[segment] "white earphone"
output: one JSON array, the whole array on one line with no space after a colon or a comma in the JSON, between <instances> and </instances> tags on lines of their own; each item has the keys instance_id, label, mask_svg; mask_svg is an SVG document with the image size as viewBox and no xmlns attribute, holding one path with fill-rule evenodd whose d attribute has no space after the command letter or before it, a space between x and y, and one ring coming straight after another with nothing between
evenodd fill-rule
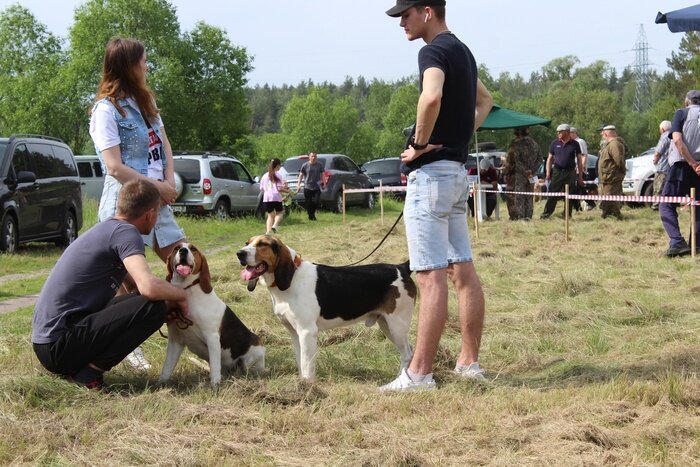
<instances>
[{"instance_id":1,"label":"white earphone","mask_svg":"<svg viewBox=\"0 0 700 467\"><path fill-rule=\"evenodd\" d=\"M426 13L424 20L424 23L428 23L427 22L429 18L429 14Z\"/></svg>"}]
</instances>

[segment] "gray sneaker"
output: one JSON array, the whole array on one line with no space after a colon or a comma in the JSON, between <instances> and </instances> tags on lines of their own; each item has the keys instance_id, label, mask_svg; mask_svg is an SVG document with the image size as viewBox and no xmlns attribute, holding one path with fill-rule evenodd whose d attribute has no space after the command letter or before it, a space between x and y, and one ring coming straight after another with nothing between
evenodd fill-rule
<instances>
[{"instance_id":1,"label":"gray sneaker","mask_svg":"<svg viewBox=\"0 0 700 467\"><path fill-rule=\"evenodd\" d=\"M486 382L488 381L485 376L485 371L480 366L478 362L474 362L467 366L457 364L453 372L464 379L471 380L479 382Z\"/></svg>"},{"instance_id":2,"label":"gray sneaker","mask_svg":"<svg viewBox=\"0 0 700 467\"><path fill-rule=\"evenodd\" d=\"M419 391L436 390L436 385L431 374L426 376L422 381L417 382L412 380L408 374L406 369L402 369L400 373L396 379L386 385L379 387L379 392L400 392Z\"/></svg>"},{"instance_id":3,"label":"gray sneaker","mask_svg":"<svg viewBox=\"0 0 700 467\"><path fill-rule=\"evenodd\" d=\"M141 347L137 347L134 351L127 355L126 360L132 367L138 370L147 370L151 368L150 364L143 353Z\"/></svg>"}]
</instances>

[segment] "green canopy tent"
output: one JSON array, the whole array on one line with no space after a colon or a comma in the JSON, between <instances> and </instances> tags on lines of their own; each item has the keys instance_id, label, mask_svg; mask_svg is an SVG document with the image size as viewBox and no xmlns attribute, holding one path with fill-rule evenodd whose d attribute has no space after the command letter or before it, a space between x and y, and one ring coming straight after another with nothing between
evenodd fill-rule
<instances>
[{"instance_id":1,"label":"green canopy tent","mask_svg":"<svg viewBox=\"0 0 700 467\"><path fill-rule=\"evenodd\" d=\"M496 130L522 128L539 125L548 126L551 124L551 120L508 109L502 107L498 105L494 104L489 114L475 134L475 155L477 167L477 183L480 184L479 154L478 147L478 132L486 130ZM482 214L480 208L478 218L482 221Z\"/></svg>"}]
</instances>

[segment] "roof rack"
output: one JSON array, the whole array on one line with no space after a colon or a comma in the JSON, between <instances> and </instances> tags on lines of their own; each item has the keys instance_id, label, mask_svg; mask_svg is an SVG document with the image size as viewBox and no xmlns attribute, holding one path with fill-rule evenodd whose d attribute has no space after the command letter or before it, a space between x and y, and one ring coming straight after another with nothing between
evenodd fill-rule
<instances>
[{"instance_id":1,"label":"roof rack","mask_svg":"<svg viewBox=\"0 0 700 467\"><path fill-rule=\"evenodd\" d=\"M59 138L55 137L48 136L35 134L14 134L10 136L10 140L12 140L18 138L30 138L43 139L50 140L58 142L63 143L65 144L63 140Z\"/></svg>"}]
</instances>

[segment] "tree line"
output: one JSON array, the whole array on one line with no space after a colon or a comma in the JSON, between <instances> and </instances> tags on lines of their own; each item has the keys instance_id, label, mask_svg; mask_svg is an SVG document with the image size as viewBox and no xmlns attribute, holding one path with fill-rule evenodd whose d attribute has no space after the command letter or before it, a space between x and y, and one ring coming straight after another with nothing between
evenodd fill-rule
<instances>
[{"instance_id":1,"label":"tree line","mask_svg":"<svg viewBox=\"0 0 700 467\"><path fill-rule=\"evenodd\" d=\"M66 41L52 34L25 8L17 4L0 12L0 136L15 133L37 133L60 137L77 153L95 153L88 132L88 118L100 75L104 46L111 37L118 35L140 38L147 46L149 67L148 80L156 95L174 149L224 151L240 157L255 173L262 171L271 158L302 154L310 151L347 154L359 163L378 157L397 156L406 142L401 130L413 123L418 95L418 77L414 74L393 82L348 77L342 84L303 82L293 85L248 87L246 77L255 64L245 47L233 45L224 30L199 21L191 31L182 32L173 6L166 0L88 0L77 9ZM577 56L557 57L527 78L505 72L495 78L484 65L479 67L479 76L501 106L551 119L555 125L563 121L577 127L581 136L589 142L589 152L595 153L599 137L595 129L602 123L614 123L634 154L656 144L660 120L671 119L688 89L698 88L700 73L700 34L694 32L685 34L678 50L667 60L670 70L663 74L652 72L645 78L646 92L639 94L640 78L630 66L619 72L602 59L582 67ZM500 147L507 147L513 134L506 130L479 134L479 141L494 141ZM545 152L554 136L553 129L535 126L530 132Z\"/></svg>"}]
</instances>

